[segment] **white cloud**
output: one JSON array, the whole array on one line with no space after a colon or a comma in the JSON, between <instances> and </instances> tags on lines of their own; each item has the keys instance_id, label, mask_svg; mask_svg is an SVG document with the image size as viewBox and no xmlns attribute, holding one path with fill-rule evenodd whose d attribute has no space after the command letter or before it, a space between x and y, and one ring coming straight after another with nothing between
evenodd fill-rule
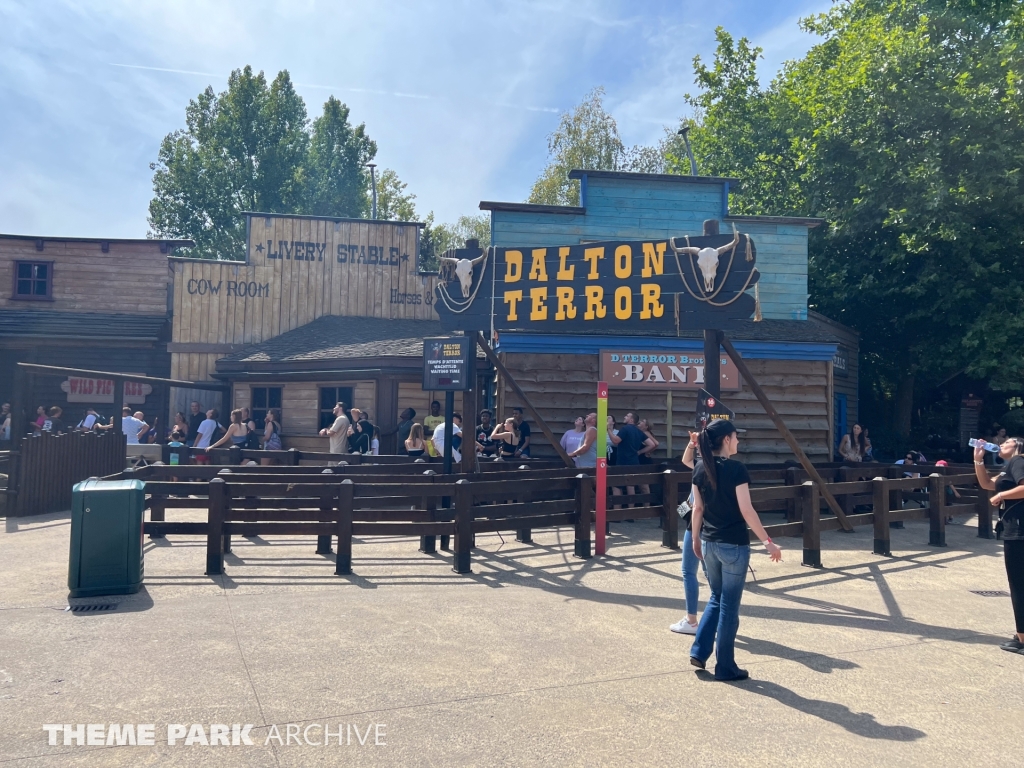
<instances>
[{"instance_id":1,"label":"white cloud","mask_svg":"<svg viewBox=\"0 0 1024 768\"><path fill-rule=\"evenodd\" d=\"M378 164L395 169L416 195L421 215L432 209L441 221L474 212L480 199L523 200L546 159L546 136L557 123L558 112L574 105L591 87L604 84L625 137L632 142L657 139L663 123L675 121L681 113L682 93L691 88L692 54L712 51L714 25L730 20L709 18L706 6L691 0L629 4L607 0L551 2L262 2L177 0L171 3L114 1L99 6L67 0L47 3L0 0L0 115L0 232L119 237L144 236L152 173L149 168L164 134L183 126L185 105L208 85L222 91L231 70L249 64L271 77L286 67L314 117L331 92L349 104L353 121L364 122L379 148ZM789 50L793 7L761 22L745 17L742 30L771 51ZM727 0L722 12L758 7L753 0Z\"/></svg>"}]
</instances>

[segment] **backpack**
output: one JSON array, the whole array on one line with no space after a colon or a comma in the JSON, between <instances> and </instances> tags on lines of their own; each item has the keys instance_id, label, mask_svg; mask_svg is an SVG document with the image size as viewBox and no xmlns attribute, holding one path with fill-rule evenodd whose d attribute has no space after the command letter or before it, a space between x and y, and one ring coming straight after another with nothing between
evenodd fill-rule
<instances>
[{"instance_id":1,"label":"backpack","mask_svg":"<svg viewBox=\"0 0 1024 768\"><path fill-rule=\"evenodd\" d=\"M283 445L279 433L277 424L273 422L273 430L271 436L265 440L264 450L283 450Z\"/></svg>"},{"instance_id":2,"label":"backpack","mask_svg":"<svg viewBox=\"0 0 1024 768\"><path fill-rule=\"evenodd\" d=\"M247 430L246 438L242 446L243 449L252 450L260 450L260 444L258 435L255 430Z\"/></svg>"}]
</instances>

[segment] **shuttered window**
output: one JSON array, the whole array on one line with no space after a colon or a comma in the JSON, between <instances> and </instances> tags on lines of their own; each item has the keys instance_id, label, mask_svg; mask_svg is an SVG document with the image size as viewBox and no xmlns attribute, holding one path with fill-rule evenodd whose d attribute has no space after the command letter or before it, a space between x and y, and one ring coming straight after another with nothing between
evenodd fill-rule
<instances>
[{"instance_id":1,"label":"shuttered window","mask_svg":"<svg viewBox=\"0 0 1024 768\"><path fill-rule=\"evenodd\" d=\"M52 300L53 262L39 262L17 261L14 267L14 282L12 294L12 298L20 300Z\"/></svg>"}]
</instances>

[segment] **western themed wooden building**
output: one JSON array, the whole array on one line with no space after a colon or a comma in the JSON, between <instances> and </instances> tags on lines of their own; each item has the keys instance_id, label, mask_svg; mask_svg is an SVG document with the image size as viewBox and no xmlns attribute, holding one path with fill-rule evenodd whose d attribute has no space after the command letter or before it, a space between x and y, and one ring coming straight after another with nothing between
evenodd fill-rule
<instances>
[{"instance_id":1,"label":"western themed wooden building","mask_svg":"<svg viewBox=\"0 0 1024 768\"><path fill-rule=\"evenodd\" d=\"M456 327L440 320L459 312L462 329L473 312L512 374L557 434L571 427L573 417L593 409L598 378L605 374L611 383L610 410L620 419L629 410L649 419L665 453L667 422L672 421L672 451L680 451L693 419L704 367L701 330L689 324L687 304L667 293L647 309L661 312L655 328L636 323L652 290L641 276L646 269L675 270L692 291L698 277L698 244L706 220L718 221L719 282L743 298L729 317L728 334L813 460L829 460L839 432L856 412L856 335L807 309L807 237L820 220L797 217L734 216L727 207L737 182L719 178L574 171L583 191L579 207L483 202L480 207L491 214L493 248L449 254L439 274L423 272L418 265L420 224L248 213L245 263L169 258L173 287L171 377L192 380L215 378L231 382L232 405L252 407L257 420L268 407L281 408L286 445L321 449L325 439L316 437L337 399L361 407L384 432L383 450L395 450L389 435L404 407L414 407L420 421L440 394L422 391L422 339ZM781 462L791 452L743 381L736 375L721 394L746 429L742 450L747 461ZM563 331L558 313L588 314L586 278L600 272L613 279L627 267L612 245L599 257L594 254L612 240L636 242L636 309L624 314L622 288L609 285L601 323L577 322ZM495 403L499 418L518 402L507 381L495 388L493 371L481 364L478 403ZM682 252L693 241L692 275L665 244L672 242ZM554 454L538 430L534 430L534 456ZM178 392L174 406L183 410L191 393ZM568 280L569 264L579 250L579 266ZM616 380L617 374L643 377L643 382ZM542 323L527 321L543 311L550 310ZM522 274L519 287L502 281ZM846 377L837 374L837 360L844 361ZM569 290L576 298L559 306ZM843 402L845 423L836 409Z\"/></svg>"},{"instance_id":2,"label":"western themed wooden building","mask_svg":"<svg viewBox=\"0 0 1024 768\"><path fill-rule=\"evenodd\" d=\"M168 377L171 359L166 346L170 338L169 288L166 263L175 248L192 245L191 241L71 238L0 235L0 314L0 393L6 402L13 396L15 363L24 362L73 368ZM111 381L89 377L33 375L27 396L32 420L37 407L61 406L64 423L74 426L82 419L89 406L108 417L120 406L120 395L115 397ZM165 386L130 385L127 394L128 404L165 424L169 396Z\"/></svg>"},{"instance_id":3,"label":"western themed wooden building","mask_svg":"<svg viewBox=\"0 0 1024 768\"><path fill-rule=\"evenodd\" d=\"M258 422L271 407L280 409L285 446L326 451L326 440L317 436L319 429L333 422L331 411L337 401L361 408L382 431L381 451L396 451L394 431L400 411L412 406L420 419L428 415L431 401L443 394L422 391L422 338L442 333L433 305L438 277L418 269L419 223L248 214L246 262L222 262L176 258L169 260L173 284L172 377L195 381L215 377L232 383L232 407L249 407ZM176 407L183 410L195 393L179 390L175 395ZM481 386L488 373L481 370Z\"/></svg>"},{"instance_id":4,"label":"western themed wooden building","mask_svg":"<svg viewBox=\"0 0 1024 768\"><path fill-rule=\"evenodd\" d=\"M248 213L245 260L197 260L173 255L186 242L0 237L0 270L9 273L11 296L0 300L0 375L9 386L13 360L227 383L230 403L215 393L173 388L148 395L139 408L165 420L196 398L207 408L249 407L258 421L269 407L281 409L285 447L326 450L326 440L317 436L338 399L363 409L383 431L382 451L393 452L399 412L411 406L421 421L441 393L422 390L422 339L455 330L477 329L491 340L510 373L557 435L571 427L574 417L594 409L599 377L610 382L610 412L620 420L628 410L648 419L662 447L679 454L694 419L697 389L705 384L702 329L709 321L724 329L812 460L827 460L857 411L857 336L852 331L807 309L807 237L819 219L731 215L728 198L741 192L731 179L574 170L583 194L577 208L483 201L479 206L491 215L492 242L446 254L439 273L422 271L419 262L420 223ZM792 453L725 355L721 356L722 398L747 430L740 447L747 462L780 462ZM495 406L498 420L519 403L511 386L480 360L477 403ZM90 404L112 409L113 397L82 401L83 382L38 380L38 404ZM554 455L539 429L533 429L533 456Z\"/></svg>"}]
</instances>

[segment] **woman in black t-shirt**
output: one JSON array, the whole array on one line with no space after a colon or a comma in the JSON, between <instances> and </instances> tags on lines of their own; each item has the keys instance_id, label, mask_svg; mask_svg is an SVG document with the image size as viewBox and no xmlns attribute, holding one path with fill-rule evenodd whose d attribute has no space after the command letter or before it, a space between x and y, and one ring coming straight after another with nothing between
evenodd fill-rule
<instances>
[{"instance_id":1,"label":"woman in black t-shirt","mask_svg":"<svg viewBox=\"0 0 1024 768\"><path fill-rule=\"evenodd\" d=\"M737 453L739 441L736 428L730 420L714 419L700 434L698 440L701 458L693 472L694 505L692 515L693 538L693 551L705 564L711 595L696 632L695 641L690 651L691 663L702 670L714 647L716 655L715 678L721 680L742 680L748 677L747 671L739 668L734 661L734 643L739 624L739 611L750 555L748 526L764 544L772 561L781 561L781 548L770 540L750 501L749 476L743 464L730 458Z\"/></svg>"},{"instance_id":2,"label":"woman in black t-shirt","mask_svg":"<svg viewBox=\"0 0 1024 768\"><path fill-rule=\"evenodd\" d=\"M983 445L979 443L974 452L974 461L977 479L982 488L997 491L990 499L991 504L1000 508L999 524L1003 526L1004 558L1015 621L1016 636L1000 646L1003 650L1024 654L1024 438L1007 438L1000 446L999 455L1006 463L994 478L989 475L984 465L985 451Z\"/></svg>"}]
</instances>

